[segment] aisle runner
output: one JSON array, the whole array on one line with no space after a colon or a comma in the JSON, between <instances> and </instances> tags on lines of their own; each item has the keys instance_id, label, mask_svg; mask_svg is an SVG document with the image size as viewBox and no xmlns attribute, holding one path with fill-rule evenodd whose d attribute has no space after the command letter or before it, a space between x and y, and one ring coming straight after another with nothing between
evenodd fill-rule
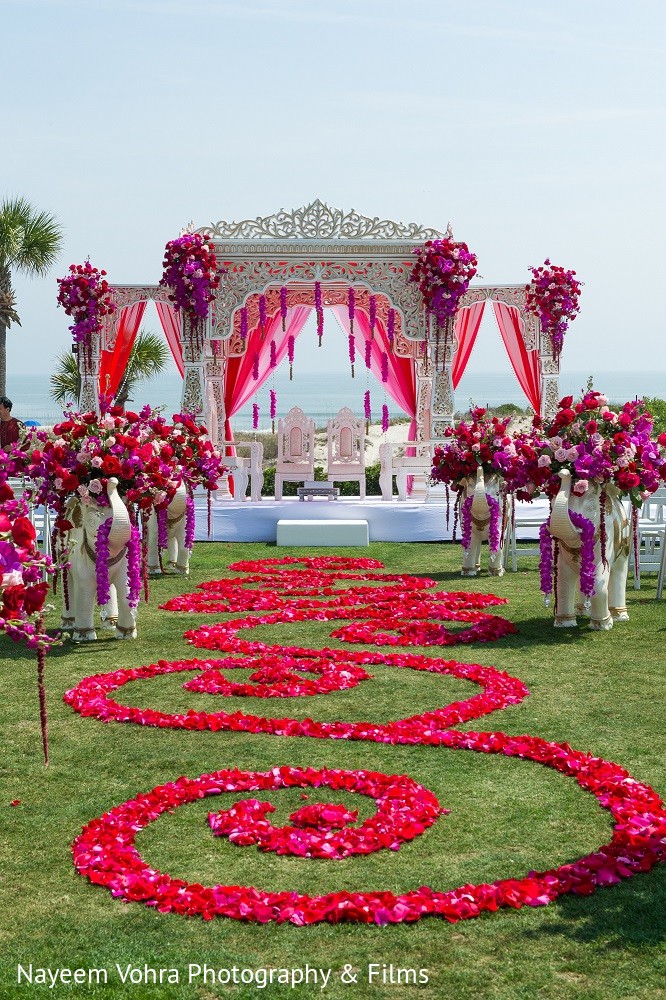
<instances>
[{"instance_id":1,"label":"aisle runner","mask_svg":"<svg viewBox=\"0 0 666 1000\"><path fill-rule=\"evenodd\" d=\"M188 641L198 647L234 655L218 659L166 661L85 678L64 697L81 715L166 728L263 733L469 749L532 760L574 778L581 787L593 793L616 821L611 842L579 860L544 872L441 892L426 886L397 896L389 891L327 893L317 896L247 887L191 884L150 867L135 848L135 835L164 813L184 804L223 793L321 787L369 796L376 802L376 813L356 827L358 812L335 802L306 805L291 814L289 826L277 827L267 817L275 810L270 801L246 798L207 817L212 833L240 846L253 845L276 854L333 860L390 848L416 838L446 813L433 793L406 776L356 770L275 767L267 772L224 770L163 785L122 804L87 824L73 845L74 862L80 873L126 900L142 901L164 912L297 924L346 920L380 924L416 920L425 915L440 915L452 922L506 906L543 905L567 892L585 894L650 868L665 855L666 813L656 793L617 765L535 736L509 736L501 732L459 732L448 727L518 703L529 693L521 681L493 668L411 653L311 649L267 644L246 638L247 630L260 625L336 619L349 622L330 634L351 643L399 646L437 646L494 640L516 631L512 623L482 609L507 602L492 595L434 592L435 581L404 575L382 574L379 561L328 556L239 562L229 568L247 575L201 584L198 593L182 595L162 606L168 610L194 612L263 612L185 632ZM302 720L225 711L173 713L122 705L108 696L129 681L182 672L197 673L182 686L191 691L252 698L306 697L371 683L373 665L452 675L478 683L484 691L468 700L388 723ZM252 668L251 683L236 683L226 673L238 668ZM463 627L449 630L446 623L461 623Z\"/></svg>"}]
</instances>

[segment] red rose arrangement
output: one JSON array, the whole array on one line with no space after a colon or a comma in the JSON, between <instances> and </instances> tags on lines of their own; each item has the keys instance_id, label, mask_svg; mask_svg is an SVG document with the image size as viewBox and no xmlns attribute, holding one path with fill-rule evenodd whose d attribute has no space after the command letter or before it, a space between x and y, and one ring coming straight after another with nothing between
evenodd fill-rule
<instances>
[{"instance_id":1,"label":"red rose arrangement","mask_svg":"<svg viewBox=\"0 0 666 1000\"><path fill-rule=\"evenodd\" d=\"M435 316L438 327L445 325L446 320L455 316L460 300L467 290L470 282L477 272L477 256L468 249L467 243L455 241L448 236L443 239L431 240L413 251L417 259L412 269L409 280L418 283L427 311Z\"/></svg>"},{"instance_id":2,"label":"red rose arrangement","mask_svg":"<svg viewBox=\"0 0 666 1000\"><path fill-rule=\"evenodd\" d=\"M167 243L163 263L163 275L159 284L169 288L169 297L178 310L182 310L188 318L193 337L199 338L216 290L219 286L221 274L225 272L218 267L214 243L208 241L199 233L185 233L181 236Z\"/></svg>"},{"instance_id":3,"label":"red rose arrangement","mask_svg":"<svg viewBox=\"0 0 666 1000\"><path fill-rule=\"evenodd\" d=\"M576 272L552 264L547 258L542 266L530 268L533 278L531 283L526 286L526 308L540 319L543 330L551 336L555 353L560 354L569 321L573 320L579 312L579 301L581 282L576 279Z\"/></svg>"},{"instance_id":4,"label":"red rose arrangement","mask_svg":"<svg viewBox=\"0 0 666 1000\"><path fill-rule=\"evenodd\" d=\"M11 489L7 483L0 483L0 631L16 641L24 642L29 648L47 648L54 640L43 632L41 615L50 584L44 578L55 570L51 560L37 549L35 527L26 515L26 507L19 501L15 500Z\"/></svg>"},{"instance_id":5,"label":"red rose arrangement","mask_svg":"<svg viewBox=\"0 0 666 1000\"><path fill-rule=\"evenodd\" d=\"M106 278L106 271L94 268L87 259L84 265L70 265L68 275L58 280L58 303L74 321L70 327L74 340L79 343L89 343L92 334L101 331L103 317L116 311L109 284Z\"/></svg>"}]
</instances>

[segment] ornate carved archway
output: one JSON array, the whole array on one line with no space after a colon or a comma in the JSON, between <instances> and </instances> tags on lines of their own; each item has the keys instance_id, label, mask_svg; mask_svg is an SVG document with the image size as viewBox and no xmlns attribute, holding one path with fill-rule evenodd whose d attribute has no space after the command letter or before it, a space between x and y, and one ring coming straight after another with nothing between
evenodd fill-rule
<instances>
[{"instance_id":1,"label":"ornate carved archway","mask_svg":"<svg viewBox=\"0 0 666 1000\"><path fill-rule=\"evenodd\" d=\"M266 296L269 312L281 287L286 287L289 304L313 304L314 282L321 284L324 305L340 304L349 286L377 297L378 309L394 308L396 317L395 352L413 358L416 366L418 439L441 438L447 425L453 422L454 396L450 369L457 342L449 343L434 374L432 360L436 332L425 311L418 286L410 281L414 250L429 239L443 238L446 234L434 229L363 216L355 211L343 212L317 200L302 208L239 222L217 222L197 230L214 242L218 261L226 270L211 311L203 349L195 350L189 337L181 336L184 366L183 408L205 416L211 433L224 427L224 382L226 359L244 353L245 345L239 336L239 311L246 306L251 324L261 294ZM539 351L543 406L546 414L556 408L559 365L549 339L543 335L538 320L525 310L525 285L470 286L462 302L462 309L480 301L498 301L517 308L526 349ZM114 287L119 307L144 299L167 300L166 289L145 285ZM112 347L118 316L116 312L104 334L104 347Z\"/></svg>"}]
</instances>

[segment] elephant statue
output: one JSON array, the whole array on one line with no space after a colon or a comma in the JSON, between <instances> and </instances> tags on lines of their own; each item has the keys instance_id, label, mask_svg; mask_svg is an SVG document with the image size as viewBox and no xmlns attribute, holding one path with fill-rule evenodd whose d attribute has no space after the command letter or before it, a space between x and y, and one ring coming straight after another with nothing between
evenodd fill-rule
<instances>
[{"instance_id":1,"label":"elephant statue","mask_svg":"<svg viewBox=\"0 0 666 1000\"><path fill-rule=\"evenodd\" d=\"M589 611L590 619L589 628L593 630L609 630L615 621L629 620L626 605L626 588L631 540L630 521L615 487L606 484L605 517L606 536L605 563L602 558L600 538L600 484L591 482L582 496L572 492L571 472L563 470L559 473L561 480L561 487L553 503L549 525L550 536L558 540L557 582L554 626L564 628L575 627L577 623L576 615L586 613L585 599L580 592L581 532L572 522L569 511L585 516L595 526L594 543L594 593L591 597Z\"/></svg>"},{"instance_id":2,"label":"elephant statue","mask_svg":"<svg viewBox=\"0 0 666 1000\"><path fill-rule=\"evenodd\" d=\"M97 592L96 560L97 536L100 525L111 517L112 521L108 539L108 566L110 599L102 611L106 613L106 627L112 631L112 637L118 639L135 639L137 635L136 626L136 609L130 605L128 587L128 546L131 536L131 526L128 511L117 491L117 479L108 479L107 492L110 506L101 506L93 502L81 503L68 508L70 519L74 525L67 536L69 608L63 615L63 628L70 628L74 642L94 641L97 637L94 621Z\"/></svg>"},{"instance_id":3,"label":"elephant statue","mask_svg":"<svg viewBox=\"0 0 666 1000\"><path fill-rule=\"evenodd\" d=\"M478 467L476 481L468 479L464 490L465 496L461 503L461 524L463 532L463 561L461 573L462 577L475 577L480 570L480 557L482 541L489 541L489 575L494 576L504 576L504 549L511 521L511 513L512 497L500 495L501 480L497 476L493 476L485 483L483 468ZM498 543L495 548L490 540L492 516L498 518ZM469 545L464 547L468 536Z\"/></svg>"},{"instance_id":4,"label":"elephant statue","mask_svg":"<svg viewBox=\"0 0 666 1000\"><path fill-rule=\"evenodd\" d=\"M189 576L189 562L191 550L186 547L187 494L185 485L181 483L166 510L167 546L168 559L166 572L180 575ZM148 549L148 572L150 576L158 576L162 574L159 545L158 515L153 508L148 521L147 529Z\"/></svg>"}]
</instances>

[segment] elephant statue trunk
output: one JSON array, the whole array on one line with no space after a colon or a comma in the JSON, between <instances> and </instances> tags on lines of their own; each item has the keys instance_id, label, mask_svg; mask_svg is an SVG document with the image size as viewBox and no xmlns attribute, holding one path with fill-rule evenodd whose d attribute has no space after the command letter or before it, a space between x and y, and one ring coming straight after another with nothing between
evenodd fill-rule
<instances>
[{"instance_id":1,"label":"elephant statue trunk","mask_svg":"<svg viewBox=\"0 0 666 1000\"><path fill-rule=\"evenodd\" d=\"M478 467L475 482L467 481L466 496L463 501L461 515L463 535L463 563L461 573L462 577L474 577L480 570L480 561L481 545L484 540L489 540L489 574L495 576L502 576L504 572L503 562L505 534L499 523L492 525L493 519L501 516L499 499L500 483L498 477L493 477L486 485L483 468ZM499 539L499 544L493 542L495 534Z\"/></svg>"},{"instance_id":2,"label":"elephant statue trunk","mask_svg":"<svg viewBox=\"0 0 666 1000\"><path fill-rule=\"evenodd\" d=\"M562 484L554 500L548 526L551 536L558 542L556 599L554 627L576 627L578 614L585 613L587 604L580 590L581 567L585 558L582 528L576 527L570 513L585 517L590 524L589 530L593 534L594 556L594 588L589 597L590 630L607 630L612 628L614 621L628 620L626 605L626 585L630 545L630 523L616 489L611 485L606 486L603 494L600 484L589 482L579 494L573 489L571 473L566 469L559 472ZM602 554L601 537L601 518L605 520L606 534L605 550Z\"/></svg>"}]
</instances>

